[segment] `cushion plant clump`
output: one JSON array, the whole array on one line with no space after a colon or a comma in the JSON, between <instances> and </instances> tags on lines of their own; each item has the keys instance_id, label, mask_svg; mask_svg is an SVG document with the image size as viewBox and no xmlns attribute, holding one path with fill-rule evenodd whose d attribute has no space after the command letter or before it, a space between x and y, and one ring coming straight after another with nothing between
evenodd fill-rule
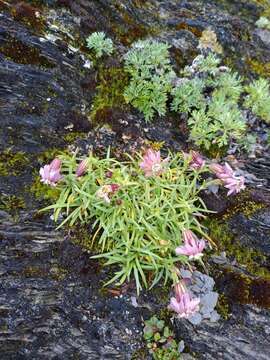
<instances>
[{"instance_id":1,"label":"cushion plant clump","mask_svg":"<svg viewBox=\"0 0 270 360\"><path fill-rule=\"evenodd\" d=\"M76 155L63 155L56 159L49 165L45 165L40 172L43 182L51 186L57 186L59 193L59 197L56 203L43 210L54 210L54 220L58 221L60 214L65 217L59 227L65 224L71 225L86 223L91 223L93 231L89 235L89 244L97 253L96 258L105 258L107 265L119 265L114 277L107 284L116 281L120 284L132 278L136 281L137 293L141 290L143 285L147 287L155 285L162 279L165 283L170 280L177 284L179 274L177 268L181 263L186 265L189 261L200 260L205 246L204 240L198 240L196 235L208 238L199 221L208 211L200 196L200 192L208 187L212 181L222 183L228 188L231 194L239 192L243 187L243 180L235 176L231 168L226 168L216 164L212 167L219 180L205 180L204 174L210 170L199 154L193 152L189 155L180 153L170 155L166 159L162 159L159 151L148 149L142 158L139 154L135 157L127 156L127 161L121 162L110 157L109 151L106 158L100 160L91 153L87 158L79 160Z\"/></svg>"}]
</instances>

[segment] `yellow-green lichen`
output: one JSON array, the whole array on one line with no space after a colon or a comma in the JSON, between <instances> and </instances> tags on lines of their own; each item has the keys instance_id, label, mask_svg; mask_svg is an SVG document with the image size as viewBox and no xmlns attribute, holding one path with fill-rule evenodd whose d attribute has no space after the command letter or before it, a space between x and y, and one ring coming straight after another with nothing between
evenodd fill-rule
<instances>
[{"instance_id":1,"label":"yellow-green lichen","mask_svg":"<svg viewBox=\"0 0 270 360\"><path fill-rule=\"evenodd\" d=\"M5 195L5 194L0 196L0 209L8 212L11 213L15 212L19 210L25 209L26 207L24 199L20 196L10 195Z\"/></svg>"},{"instance_id":2,"label":"yellow-green lichen","mask_svg":"<svg viewBox=\"0 0 270 360\"><path fill-rule=\"evenodd\" d=\"M0 176L11 176L9 175L15 176L20 174L24 171L26 166L29 164L29 160L24 152L13 152L10 150L6 150L1 153L0 154Z\"/></svg>"},{"instance_id":3,"label":"yellow-green lichen","mask_svg":"<svg viewBox=\"0 0 270 360\"><path fill-rule=\"evenodd\" d=\"M59 191L60 190L55 187L51 187L42 183L39 175L37 171L34 174L32 183L30 187L30 193L32 193L36 199L41 200L57 200L59 195Z\"/></svg>"},{"instance_id":4,"label":"yellow-green lichen","mask_svg":"<svg viewBox=\"0 0 270 360\"><path fill-rule=\"evenodd\" d=\"M33 278L44 277L45 274L47 274L47 271L37 266L31 266L24 268L22 272L22 276L23 276L27 278Z\"/></svg>"},{"instance_id":5,"label":"yellow-green lichen","mask_svg":"<svg viewBox=\"0 0 270 360\"><path fill-rule=\"evenodd\" d=\"M261 62L255 59L248 58L246 61L251 70L257 74L263 77L270 77L270 62Z\"/></svg>"},{"instance_id":6,"label":"yellow-green lichen","mask_svg":"<svg viewBox=\"0 0 270 360\"><path fill-rule=\"evenodd\" d=\"M230 308L229 301L225 294L221 293L220 295L219 293L218 301L216 307L216 309L217 311L224 320L228 320L230 316Z\"/></svg>"},{"instance_id":7,"label":"yellow-green lichen","mask_svg":"<svg viewBox=\"0 0 270 360\"><path fill-rule=\"evenodd\" d=\"M228 146L219 147L217 144L211 144L209 149L204 149L206 148L201 147L200 151L203 153L208 157L214 159L218 159L223 157L227 154Z\"/></svg>"},{"instance_id":8,"label":"yellow-green lichen","mask_svg":"<svg viewBox=\"0 0 270 360\"><path fill-rule=\"evenodd\" d=\"M248 192L244 192L237 197L237 202L230 206L223 215L223 219L225 220L230 218L234 215L240 213L244 214L245 216L249 218L256 212L266 207L266 205L262 203L251 200Z\"/></svg>"},{"instance_id":9,"label":"yellow-green lichen","mask_svg":"<svg viewBox=\"0 0 270 360\"><path fill-rule=\"evenodd\" d=\"M216 53L221 54L222 54L223 50L222 46L219 44L217 38L216 33L209 28L202 32L199 42L199 46L197 46L201 49L210 49Z\"/></svg>"},{"instance_id":10,"label":"yellow-green lichen","mask_svg":"<svg viewBox=\"0 0 270 360\"><path fill-rule=\"evenodd\" d=\"M57 281L62 280L66 277L67 271L67 270L61 267L57 266L53 266L50 268L43 268L40 266L29 266L22 270L22 276L26 277L27 278L42 278L47 277Z\"/></svg>"},{"instance_id":11,"label":"yellow-green lichen","mask_svg":"<svg viewBox=\"0 0 270 360\"><path fill-rule=\"evenodd\" d=\"M64 268L57 265L56 265L54 266L53 266L49 269L49 273L50 277L54 280L59 281L64 280L68 273L68 270Z\"/></svg>"},{"instance_id":12,"label":"yellow-green lichen","mask_svg":"<svg viewBox=\"0 0 270 360\"><path fill-rule=\"evenodd\" d=\"M131 360L144 360L149 359L149 353L147 349L148 348L141 348L137 350L132 354Z\"/></svg>"},{"instance_id":13,"label":"yellow-green lichen","mask_svg":"<svg viewBox=\"0 0 270 360\"><path fill-rule=\"evenodd\" d=\"M68 144L73 144L76 140L81 139L85 139L87 136L87 134L83 132L72 132L68 133L63 137L64 141Z\"/></svg>"}]
</instances>

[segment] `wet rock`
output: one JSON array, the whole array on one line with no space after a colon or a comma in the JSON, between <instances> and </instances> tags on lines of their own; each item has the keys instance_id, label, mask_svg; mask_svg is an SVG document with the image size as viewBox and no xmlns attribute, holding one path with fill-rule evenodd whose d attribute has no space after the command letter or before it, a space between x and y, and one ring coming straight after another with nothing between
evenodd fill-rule
<instances>
[{"instance_id":1,"label":"wet rock","mask_svg":"<svg viewBox=\"0 0 270 360\"><path fill-rule=\"evenodd\" d=\"M194 326L189 321L175 321L175 325L178 331L178 335L189 345L189 349L196 354L196 358L203 359L214 359L219 358L231 360L233 359L254 360L254 359L265 360L269 358L269 343L268 336L270 323L269 316L269 311L262 311L253 306L238 307L236 306L233 310L230 320L219 322L211 323L211 321L203 321L198 325ZM254 341L254 327L256 327L256 341Z\"/></svg>"},{"instance_id":2,"label":"wet rock","mask_svg":"<svg viewBox=\"0 0 270 360\"><path fill-rule=\"evenodd\" d=\"M269 243L270 235L270 209L264 209L256 212L249 217L247 217L243 214L239 214L233 217L230 221L232 231L236 234L237 238L244 247L254 248L259 250L267 256L270 257L270 241Z\"/></svg>"},{"instance_id":3,"label":"wet rock","mask_svg":"<svg viewBox=\"0 0 270 360\"><path fill-rule=\"evenodd\" d=\"M81 359L130 359L134 350L140 346L141 321L139 311L131 305L128 296L117 298L101 295L100 289L102 285L100 281L105 274L97 275L94 265L90 265L89 272L85 273L84 268L90 264L89 256L78 247L64 240L62 234L54 231L54 226L41 222L34 222L29 216L19 223L15 223L10 219L3 216L0 222L0 254L1 262L0 311L1 315L0 330L1 359L9 359L15 357L28 359L45 357L49 359L57 357L63 359L71 358L77 356Z\"/></svg>"},{"instance_id":4,"label":"wet rock","mask_svg":"<svg viewBox=\"0 0 270 360\"><path fill-rule=\"evenodd\" d=\"M255 24L264 9L262 5L244 0L136 1L45 0L41 1L23 1L0 2L0 85L1 89L0 112L1 118L0 151L10 148L15 152L23 151L29 161L20 176L3 176L0 181L0 190L7 196L17 192L25 195L30 213L18 212L15 218L5 212L0 211L0 278L0 333L1 359L130 359L134 350L141 347L141 317L157 308L167 306L157 293L144 294L136 303L138 307L133 306L128 295L104 296L100 290L107 273L84 252L57 232L48 220L40 219L31 208L32 204L27 198L32 179L31 173L38 167L37 154L51 148L63 148L66 144L65 135L75 132L86 133L70 147L78 146L84 154L93 147L97 153L104 153L110 144L119 157L125 151L133 151L148 141L162 142L171 149L179 150L186 146L187 134L184 117L172 116L157 119L151 124L146 124L137 110L115 107L104 110L96 124L92 122L92 104L97 92L98 69L85 46L85 38L93 31L106 31L118 47L114 59L105 64L109 67L118 64L130 44L139 38L152 37L170 43L174 68L177 72L197 55L198 40L203 30L210 28L215 31L224 51L225 63L250 77L259 75L267 76L258 65L270 63L270 48L266 33L255 29ZM175 321L178 336L198 359L212 359L263 360L269 358L269 311L248 305L237 305L238 298L232 299L232 315L229 320L220 319L214 308L217 296L212 278L196 272L197 284L192 285L194 294L202 294L203 310L193 321ZM240 213L230 220L231 229L243 246L256 248L269 256L269 210L253 213L250 219ZM262 158L246 162L246 169L261 181L262 186L269 186L269 160ZM220 191L208 204L221 213L231 204ZM253 290L261 299L270 287L265 281L262 286ZM220 290L231 290L226 279L220 286ZM227 260L217 266L230 266L230 259L223 257ZM191 355L184 354L182 358L191 359ZM39 19L33 6L42 15ZM260 132L266 137L266 128Z\"/></svg>"}]
</instances>

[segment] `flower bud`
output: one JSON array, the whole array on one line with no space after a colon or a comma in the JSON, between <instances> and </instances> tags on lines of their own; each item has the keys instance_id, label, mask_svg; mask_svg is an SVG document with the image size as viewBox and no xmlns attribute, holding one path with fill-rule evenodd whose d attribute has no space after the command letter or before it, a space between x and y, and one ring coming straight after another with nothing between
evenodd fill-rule
<instances>
[{"instance_id":1,"label":"flower bud","mask_svg":"<svg viewBox=\"0 0 270 360\"><path fill-rule=\"evenodd\" d=\"M108 178L112 178L113 174L113 172L111 171L107 171L105 174L106 177Z\"/></svg>"},{"instance_id":2,"label":"flower bud","mask_svg":"<svg viewBox=\"0 0 270 360\"><path fill-rule=\"evenodd\" d=\"M60 170L61 164L62 163L60 159L56 158L50 163L50 170L52 171L56 171Z\"/></svg>"},{"instance_id":3,"label":"flower bud","mask_svg":"<svg viewBox=\"0 0 270 360\"><path fill-rule=\"evenodd\" d=\"M111 190L111 192L115 193L115 192L119 190L120 186L117 184L110 184Z\"/></svg>"},{"instance_id":4,"label":"flower bud","mask_svg":"<svg viewBox=\"0 0 270 360\"><path fill-rule=\"evenodd\" d=\"M83 176L87 170L88 166L88 163L89 159L87 158L83 160L82 160L78 166L76 172L76 176L79 177Z\"/></svg>"}]
</instances>

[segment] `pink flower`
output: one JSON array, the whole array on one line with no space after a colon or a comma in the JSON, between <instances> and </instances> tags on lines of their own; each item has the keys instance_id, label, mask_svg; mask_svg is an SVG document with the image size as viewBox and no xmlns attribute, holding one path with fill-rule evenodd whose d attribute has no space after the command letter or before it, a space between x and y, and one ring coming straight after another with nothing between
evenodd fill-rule
<instances>
[{"instance_id":1,"label":"pink flower","mask_svg":"<svg viewBox=\"0 0 270 360\"><path fill-rule=\"evenodd\" d=\"M47 185L54 186L52 187L56 186L57 182L61 180L63 178L62 177L60 173L61 167L61 160L60 160L56 158L48 165L45 165L42 169L41 167L39 172L41 177L41 182Z\"/></svg>"},{"instance_id":2,"label":"pink flower","mask_svg":"<svg viewBox=\"0 0 270 360\"><path fill-rule=\"evenodd\" d=\"M198 298L191 299L190 295L187 290L183 282L180 282L175 285L175 297L170 298L170 303L168 307L170 310L175 311L178 315L179 318L188 318L199 310L199 307L200 299Z\"/></svg>"},{"instance_id":3,"label":"pink flower","mask_svg":"<svg viewBox=\"0 0 270 360\"><path fill-rule=\"evenodd\" d=\"M191 169L198 170L205 166L205 162L202 157L198 152L192 150L190 153L191 154L183 153L185 159L190 159L189 165ZM191 155L191 160L190 158Z\"/></svg>"},{"instance_id":4,"label":"pink flower","mask_svg":"<svg viewBox=\"0 0 270 360\"><path fill-rule=\"evenodd\" d=\"M223 166L219 164L212 164L211 163L210 168L215 174L218 178L223 179L230 178L234 176L234 173L232 169L228 163L224 163L226 164Z\"/></svg>"},{"instance_id":5,"label":"pink flower","mask_svg":"<svg viewBox=\"0 0 270 360\"><path fill-rule=\"evenodd\" d=\"M152 149L148 149L143 157L143 161L140 164L141 169L144 171L144 175L147 177L155 176L159 176L163 171L163 166L168 160L169 159L161 160L160 151L155 151Z\"/></svg>"},{"instance_id":6,"label":"pink flower","mask_svg":"<svg viewBox=\"0 0 270 360\"><path fill-rule=\"evenodd\" d=\"M202 252L205 246L205 242L203 239L199 240L193 232L189 230L184 230L183 233L184 242L184 246L176 247L175 251L177 255L184 255L189 256L189 259L197 259L202 256L203 256Z\"/></svg>"},{"instance_id":7,"label":"pink flower","mask_svg":"<svg viewBox=\"0 0 270 360\"><path fill-rule=\"evenodd\" d=\"M214 173L222 182L225 188L229 190L227 194L229 197L229 195L239 193L240 191L245 189L245 185L244 184L245 180L243 176L236 176L233 170L228 163L227 164L226 162L224 166L218 164L214 164L210 165L210 168Z\"/></svg>"},{"instance_id":8,"label":"pink flower","mask_svg":"<svg viewBox=\"0 0 270 360\"><path fill-rule=\"evenodd\" d=\"M79 163L79 164L76 171L76 176L79 177L83 176L87 170L88 166L89 159L87 158L83 160Z\"/></svg>"},{"instance_id":9,"label":"pink flower","mask_svg":"<svg viewBox=\"0 0 270 360\"><path fill-rule=\"evenodd\" d=\"M243 176L239 176L239 177L234 176L234 178L228 179L224 182L225 184L225 188L229 189L228 194L227 192L228 197L229 195L239 193L240 191L245 189L244 181L245 181L244 177Z\"/></svg>"},{"instance_id":10,"label":"pink flower","mask_svg":"<svg viewBox=\"0 0 270 360\"><path fill-rule=\"evenodd\" d=\"M101 199L103 199L106 203L110 203L111 200L110 197L112 195L119 190L120 186L117 184L112 184L108 185L105 185L101 186L99 190L96 192L96 196Z\"/></svg>"},{"instance_id":11,"label":"pink flower","mask_svg":"<svg viewBox=\"0 0 270 360\"><path fill-rule=\"evenodd\" d=\"M185 280L181 280L183 281L180 281L174 285L175 297L178 302L181 300L182 295L186 292L187 292L186 285L185 287L186 283Z\"/></svg>"}]
</instances>

